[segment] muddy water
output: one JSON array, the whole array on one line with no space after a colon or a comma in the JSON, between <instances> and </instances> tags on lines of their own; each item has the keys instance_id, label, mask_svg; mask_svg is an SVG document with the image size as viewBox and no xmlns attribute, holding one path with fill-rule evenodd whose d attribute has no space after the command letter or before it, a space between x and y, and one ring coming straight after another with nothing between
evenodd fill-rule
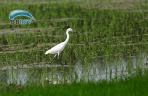
<instances>
[{"instance_id":1,"label":"muddy water","mask_svg":"<svg viewBox=\"0 0 148 96\"><path fill-rule=\"evenodd\" d=\"M123 58L115 61L109 62L102 62L96 61L89 64L88 65L80 62L81 61L77 61L74 65L61 65L55 64L51 65L47 64L42 64L34 65L34 67L20 67L18 68L15 66L10 67L0 72L0 81L7 84L12 84L12 83L20 85L20 84L23 85L32 82L40 83L44 85L46 82L55 84L62 83L70 83L74 81L78 82L83 81L87 82L90 81L96 82L100 80L120 80L121 78L123 79L136 73L138 69L142 69L142 72L144 72L144 70L148 68L148 64L147 55L146 53L142 53L137 56L134 56L130 58L130 64L129 61L127 59Z\"/></svg>"}]
</instances>

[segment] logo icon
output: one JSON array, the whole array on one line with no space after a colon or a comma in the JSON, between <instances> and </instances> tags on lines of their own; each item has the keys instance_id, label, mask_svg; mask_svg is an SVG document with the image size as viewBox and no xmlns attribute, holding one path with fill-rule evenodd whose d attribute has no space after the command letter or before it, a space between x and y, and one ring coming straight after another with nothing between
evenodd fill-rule
<instances>
[{"instance_id":1,"label":"logo icon","mask_svg":"<svg viewBox=\"0 0 148 96\"><path fill-rule=\"evenodd\" d=\"M25 24L29 24L33 21L31 20L35 20L35 19L28 11L22 10L15 10L11 11L9 15L9 19L11 20L11 24L21 24L19 25ZM31 19L18 19L20 20L16 19L15 21L16 16L17 18L19 16L24 16L29 18Z\"/></svg>"}]
</instances>

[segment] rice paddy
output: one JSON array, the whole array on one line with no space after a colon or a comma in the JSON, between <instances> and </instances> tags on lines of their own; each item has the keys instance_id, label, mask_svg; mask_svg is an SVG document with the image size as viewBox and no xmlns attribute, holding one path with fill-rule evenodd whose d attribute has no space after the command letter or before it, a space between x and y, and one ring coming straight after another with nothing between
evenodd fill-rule
<instances>
[{"instance_id":1,"label":"rice paddy","mask_svg":"<svg viewBox=\"0 0 148 96\"><path fill-rule=\"evenodd\" d=\"M147 86L142 86L143 83L147 85L148 53L148 20L147 22L148 17L147 6L148 2L143 0L134 2L133 0L128 1L124 0L121 2L115 2L114 0L108 1L109 0L89 2L89 0L83 1L68 1L64 2L60 1L36 1L36 3L32 0L27 2L23 1L11 0L13 1L0 1L1 5L0 7L1 11L0 18L0 92L0 96L10 95L11 96L19 94L20 95L38 95L36 94L45 95L50 94L55 96L60 94L63 95L70 94L68 95L90 96L90 94L94 93L94 95L107 95L105 96L116 95L121 96L126 94L130 95L139 96L142 91L143 96L147 96L146 90ZM31 24L26 24L22 25L18 24L10 24L9 15L10 11L20 9L25 10L31 13L35 19ZM54 55L45 55L44 53L50 48L66 39L66 29L70 27L75 31L71 34L69 41L65 48L60 54L59 60L56 58L52 64L48 64L53 58ZM14 19L25 19L28 17L20 16ZM133 90L141 90L135 94ZM126 85L130 89L127 93ZM119 90L115 95L115 90ZM62 94L57 92L63 92Z\"/></svg>"}]
</instances>

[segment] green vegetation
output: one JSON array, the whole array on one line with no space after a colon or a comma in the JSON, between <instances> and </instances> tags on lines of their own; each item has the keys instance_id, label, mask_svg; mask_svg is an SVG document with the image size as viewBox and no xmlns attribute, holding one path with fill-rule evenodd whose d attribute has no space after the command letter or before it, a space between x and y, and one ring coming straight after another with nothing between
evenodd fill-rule
<instances>
[{"instance_id":1,"label":"green vegetation","mask_svg":"<svg viewBox=\"0 0 148 96\"><path fill-rule=\"evenodd\" d=\"M19 3L25 1L18 1L19 5L14 2L17 0L10 0L7 5L1 1L0 4L1 13L0 16L0 68L7 66L16 65L20 65L27 64L25 65L36 64L49 64L47 63L53 59L53 55L44 55L45 51L49 49L56 44L61 42L65 40L66 36L65 32L68 27L71 27L76 32L70 33L70 39L68 44L60 55L60 60L63 65L75 65L75 62L80 61L81 64L85 66L91 66L93 62L102 66L98 66L101 71L108 68L112 67L112 63L117 66L121 63L121 67L123 62L119 60L125 60L126 64L125 70L119 70L122 71L127 71L129 76L133 75L132 71L134 66L134 61L136 64L137 70L145 70L138 67L144 65L146 69L148 65L146 62L148 50L148 21L147 2L143 0L138 2L134 2L130 1L131 3L130 7L125 4L130 4L126 0L122 3L108 2L108 0L100 0L100 2L95 1L91 3L89 0L86 0L86 2L81 1L71 2L70 1L65 3L60 1L56 2L51 1L46 3ZM148 77L146 72L143 77L143 75L137 75L137 71L135 76L131 77L124 80L112 81L101 81L97 83L92 82L88 83L84 83L82 82L69 84L52 85L41 87L40 82L36 82L28 81L26 86L18 86L14 84L7 85L6 82L3 84L0 77L0 96L10 95L26 95L55 95L76 95L81 96L83 95L88 96L97 94L109 96L111 95L116 96L128 95L131 96L147 96L147 84ZM9 12L16 9L22 9L28 11L33 15L36 20L30 24L26 25L16 25L10 24L9 16ZM73 72L73 66L69 71L62 69L59 70L63 72L62 74L67 74L64 72ZM29 70L30 74L30 78L34 74L40 74L37 72L32 73ZM119 67L114 67L117 69L114 71L116 75ZM52 64L58 64L57 59ZM51 69L53 75L56 69ZM22 16L15 19L26 18ZM112 69L111 69L108 74L112 74ZM43 72L46 74L46 67ZM0 71L1 74L5 71ZM132 60L136 58L135 61ZM145 54L144 56L141 54Z\"/></svg>"},{"instance_id":2,"label":"green vegetation","mask_svg":"<svg viewBox=\"0 0 148 96\"><path fill-rule=\"evenodd\" d=\"M7 22L0 26L1 32L0 38L1 48L1 54L3 58L0 59L1 63L0 65L5 64L9 65L11 61L20 61L19 64L39 62L45 62L49 61L49 56L45 56L44 53L46 50L53 46L53 43L58 43L64 40L66 36L65 37L65 32L68 26L74 29L77 33L72 33L68 46L66 46L66 51L62 52L63 54L63 61L71 60L73 57L80 58L81 61L85 58L101 56L106 55L119 55L120 57L125 56L131 56L137 54L135 53L147 52L147 43L148 39L147 30L147 12L129 12L112 10L104 9L100 9L90 8L90 9L78 6L75 4L39 4L31 5L23 4L17 5L13 4L8 6L1 6L2 10L8 14L1 14L0 17L1 21ZM10 25L10 20L8 19L8 15L10 11L15 9L21 9L28 10L35 17L36 21L29 25ZM71 59L66 59L69 57ZM67 62L73 62L69 61Z\"/></svg>"},{"instance_id":3,"label":"green vegetation","mask_svg":"<svg viewBox=\"0 0 148 96\"><path fill-rule=\"evenodd\" d=\"M6 88L1 91L0 96L28 96L32 95L39 96L68 96L94 96L98 95L105 96L138 96L142 95L143 96L147 96L148 94L147 90L148 88L148 76L147 71L145 75L139 74L139 75L128 78L126 80L114 81L106 82L108 81L101 81L97 83L91 82L87 83L87 84L82 82L80 83L73 83L69 85L65 84L57 85L48 85L44 87L35 85L27 86L20 86L10 85L6 87Z\"/></svg>"}]
</instances>

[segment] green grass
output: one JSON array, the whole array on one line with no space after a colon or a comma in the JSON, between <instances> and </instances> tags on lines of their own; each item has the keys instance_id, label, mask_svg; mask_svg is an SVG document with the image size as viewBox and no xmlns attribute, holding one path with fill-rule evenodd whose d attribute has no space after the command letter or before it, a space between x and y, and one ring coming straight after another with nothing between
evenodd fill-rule
<instances>
[{"instance_id":1,"label":"green grass","mask_svg":"<svg viewBox=\"0 0 148 96\"><path fill-rule=\"evenodd\" d=\"M114 81L101 81L97 83L92 82L84 83L82 82L78 83L74 83L67 85L68 84L52 85L48 85L44 87L35 85L27 86L22 86L10 85L5 88L1 90L0 96L31 96L29 95L36 96L73 96L100 96L98 95L105 96L142 96L148 96L148 91L147 93L148 85L148 74L146 73L145 75L139 74L140 75L135 75L131 77L124 79L126 80Z\"/></svg>"},{"instance_id":2,"label":"green grass","mask_svg":"<svg viewBox=\"0 0 148 96\"><path fill-rule=\"evenodd\" d=\"M62 64L66 64L73 65L76 61L80 61L81 65L90 66L94 61L100 64L99 62L103 62L103 66L111 66L106 64L106 62L118 64L119 60L125 59L127 65L126 67L128 71L132 70L133 61L133 57L138 58L137 62L138 66L143 65L142 59L146 57L137 57L144 53L148 54L148 36L147 31L148 19L147 21L148 13L146 10L148 6L141 3L132 3L132 8L131 9L125 4L129 2L125 2L120 4L111 2L105 3L109 0L101 0L100 2L94 3L85 2L81 3L76 2L72 3L71 2L63 3L58 2L56 3L52 3L50 2L42 4L41 3L31 4L24 3L18 4L14 4L15 0L12 0L12 2L8 2L8 4L1 4L0 9L3 11L0 15L0 67L4 66L17 65L37 63L38 64L43 63L47 64L53 57L53 55L48 56L44 54L47 49L49 49L56 44L61 42L65 40L66 36L65 32L67 27L71 27L76 32L70 33L70 39L68 44L60 55L61 57ZM116 82L111 80L110 82L104 81L96 83L82 83L84 82L70 84L70 85L65 84L57 85L50 85L43 88L40 84L37 85L30 83L26 86L8 85L4 85L7 87L0 87L0 95L4 96L23 95L42 95L40 96L49 95L57 95L84 96L96 95L107 96L121 96L125 95L132 96L144 96L148 95L146 91L148 75L143 75L145 76L140 75ZM36 20L29 25L11 25L8 16L10 11L15 9L22 9L28 11L33 15ZM112 6L113 4L117 4L115 10ZM16 19L25 18L23 17L17 17ZM53 64L57 64L56 59ZM124 9L120 8L124 6ZM110 7L108 4L111 3Z\"/></svg>"}]
</instances>

